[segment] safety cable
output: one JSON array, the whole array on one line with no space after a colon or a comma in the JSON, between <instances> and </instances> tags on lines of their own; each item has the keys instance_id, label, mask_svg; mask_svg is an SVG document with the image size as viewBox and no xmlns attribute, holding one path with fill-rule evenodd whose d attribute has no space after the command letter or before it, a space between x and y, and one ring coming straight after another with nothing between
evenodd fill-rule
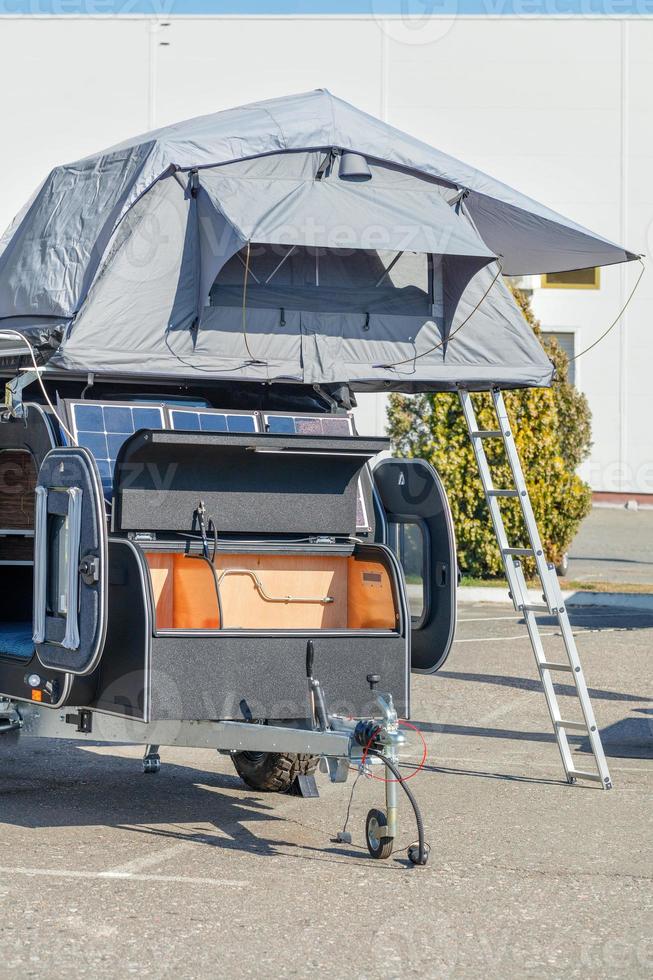
<instances>
[{"instance_id":1,"label":"safety cable","mask_svg":"<svg viewBox=\"0 0 653 980\"><path fill-rule=\"evenodd\" d=\"M24 335L15 330L2 328L0 331L0 339L10 336L16 338L26 346L29 352L37 378L39 384L47 404L57 420L60 426L73 445L78 446L78 442L62 420L54 406L49 396L41 377L41 372L42 368L37 364L33 346Z\"/></svg>"},{"instance_id":2,"label":"safety cable","mask_svg":"<svg viewBox=\"0 0 653 980\"><path fill-rule=\"evenodd\" d=\"M463 321L448 337L444 338L438 343L423 352L393 363L379 364L373 366L377 369L392 369L407 364L413 363L417 360L432 353L451 341L455 335L459 333L477 311L501 275L503 270L499 260L497 257L498 270L496 274L486 290L475 306Z\"/></svg>"},{"instance_id":3,"label":"safety cable","mask_svg":"<svg viewBox=\"0 0 653 980\"><path fill-rule=\"evenodd\" d=\"M633 298L643 276L646 268L642 256L637 256L641 266L640 272L631 292L623 307L607 329L591 344L586 348L577 354L568 358L568 362L570 363L575 361L598 345L612 330L619 322L623 316Z\"/></svg>"}]
</instances>

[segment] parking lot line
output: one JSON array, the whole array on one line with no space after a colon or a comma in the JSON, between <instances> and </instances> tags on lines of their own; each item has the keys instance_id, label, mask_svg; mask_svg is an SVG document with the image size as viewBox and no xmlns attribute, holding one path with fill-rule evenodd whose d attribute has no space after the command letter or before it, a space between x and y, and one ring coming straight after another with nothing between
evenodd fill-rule
<instances>
[{"instance_id":1,"label":"parking lot line","mask_svg":"<svg viewBox=\"0 0 653 980\"><path fill-rule=\"evenodd\" d=\"M528 639L529 637L528 633L512 636L505 636L505 635L494 637L476 637L459 639L455 639L453 642L457 644L464 643L473 643L504 642L524 639ZM540 633L541 637L554 636L560 636L558 632Z\"/></svg>"},{"instance_id":2,"label":"parking lot line","mask_svg":"<svg viewBox=\"0 0 653 980\"><path fill-rule=\"evenodd\" d=\"M162 848L152 853L139 858L101 873L108 877L119 877L130 876L135 873L157 865L165 861L170 860L182 851L186 850L192 845L193 841L182 841L182 842Z\"/></svg>"},{"instance_id":3,"label":"parking lot line","mask_svg":"<svg viewBox=\"0 0 653 980\"><path fill-rule=\"evenodd\" d=\"M524 617L517 615L513 615L511 616L481 617L458 618L457 623L473 622L485 622L508 621L517 621Z\"/></svg>"},{"instance_id":4,"label":"parking lot line","mask_svg":"<svg viewBox=\"0 0 653 980\"><path fill-rule=\"evenodd\" d=\"M82 871L63 869L33 868L0 866L0 874L5 876L18 875L30 877L45 877L71 879L113 880L120 881L181 883L197 885L211 885L221 887L245 887L250 885L249 880L202 877L194 877L179 875L136 874L112 872Z\"/></svg>"}]
</instances>

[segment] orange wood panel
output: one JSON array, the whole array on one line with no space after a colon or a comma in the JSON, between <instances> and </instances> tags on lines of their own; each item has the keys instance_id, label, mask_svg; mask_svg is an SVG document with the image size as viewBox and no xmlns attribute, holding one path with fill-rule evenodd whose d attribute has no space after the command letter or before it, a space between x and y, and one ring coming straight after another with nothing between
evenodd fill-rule
<instances>
[{"instance_id":1,"label":"orange wood panel","mask_svg":"<svg viewBox=\"0 0 653 980\"><path fill-rule=\"evenodd\" d=\"M173 594L173 556L169 554L151 553L144 554L149 567L155 604L156 624L157 628L172 628L174 619Z\"/></svg>"},{"instance_id":2,"label":"orange wood panel","mask_svg":"<svg viewBox=\"0 0 653 980\"><path fill-rule=\"evenodd\" d=\"M379 562L358 560L352 557L348 560L349 564L348 587L348 627L352 629L378 628L383 629L395 629L397 624L397 614L390 577L384 566Z\"/></svg>"},{"instance_id":3,"label":"orange wood panel","mask_svg":"<svg viewBox=\"0 0 653 980\"><path fill-rule=\"evenodd\" d=\"M174 614L173 627L179 629L217 629L220 625L216 591L213 573L206 562L197 558L188 558L178 553L174 558Z\"/></svg>"},{"instance_id":4,"label":"orange wood panel","mask_svg":"<svg viewBox=\"0 0 653 980\"><path fill-rule=\"evenodd\" d=\"M295 556L234 554L217 556L216 563L219 577L227 569L232 573L222 577L220 586L225 628L260 629L279 629L396 628L396 612L389 574L381 563L337 556L299 555ZM145 554L150 569L156 607L157 627L161 629L216 629L220 626L213 575L202 560L188 558L181 554L150 553ZM312 600L330 596L334 601L326 604L318 601L272 601L264 596L253 578L245 570L254 572L266 594L273 599L291 597Z\"/></svg>"}]
</instances>

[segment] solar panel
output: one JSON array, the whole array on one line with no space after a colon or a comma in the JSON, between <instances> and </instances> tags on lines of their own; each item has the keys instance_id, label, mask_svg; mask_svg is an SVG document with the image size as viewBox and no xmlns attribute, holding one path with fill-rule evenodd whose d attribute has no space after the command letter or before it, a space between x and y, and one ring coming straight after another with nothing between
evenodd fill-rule
<instances>
[{"instance_id":1,"label":"solar panel","mask_svg":"<svg viewBox=\"0 0 653 980\"><path fill-rule=\"evenodd\" d=\"M345 436L354 434L353 421L351 415L323 415L319 416L280 414L263 415L266 431L272 434L294 434L310 436ZM357 499L356 530L371 531L366 503L361 481L359 481Z\"/></svg>"},{"instance_id":2,"label":"solar panel","mask_svg":"<svg viewBox=\"0 0 653 980\"><path fill-rule=\"evenodd\" d=\"M264 416L267 432L278 434L291 433L305 435L350 435L354 433L350 416L315 416L270 414Z\"/></svg>"},{"instance_id":3,"label":"solar panel","mask_svg":"<svg viewBox=\"0 0 653 980\"><path fill-rule=\"evenodd\" d=\"M253 433L259 430L257 415L253 413L233 413L207 409L200 410L169 408L168 412L171 429L189 431L247 433Z\"/></svg>"},{"instance_id":4,"label":"solar panel","mask_svg":"<svg viewBox=\"0 0 653 980\"><path fill-rule=\"evenodd\" d=\"M139 429L162 429L166 427L162 405L154 405L119 403L70 402L67 405L73 433L78 444L89 450L95 458L106 495L111 496L116 457L124 442Z\"/></svg>"},{"instance_id":5,"label":"solar panel","mask_svg":"<svg viewBox=\"0 0 653 980\"><path fill-rule=\"evenodd\" d=\"M116 458L124 442L139 429L163 430L171 428L178 431L253 433L260 431L259 415L255 413L222 411L191 405L180 407L162 403L135 402L131 403L78 401L65 401L72 432L78 444L89 450L95 458L106 497L111 498ZM350 416L316 416L275 413L262 415L265 428L271 434L283 434L344 436L353 434L353 422ZM358 530L370 530L364 493L359 481L356 526Z\"/></svg>"}]
</instances>

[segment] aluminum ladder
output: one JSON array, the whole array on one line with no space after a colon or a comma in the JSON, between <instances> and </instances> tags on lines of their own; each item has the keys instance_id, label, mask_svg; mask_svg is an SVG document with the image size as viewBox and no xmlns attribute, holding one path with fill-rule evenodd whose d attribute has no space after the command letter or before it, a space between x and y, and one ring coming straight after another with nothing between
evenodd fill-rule
<instances>
[{"instance_id":1,"label":"aluminum ladder","mask_svg":"<svg viewBox=\"0 0 653 980\"><path fill-rule=\"evenodd\" d=\"M498 429L479 430L471 393L460 390L459 396L474 451L483 488L501 553L511 596L515 609L523 614L568 783L583 779L600 783L605 790L613 787L574 637L554 566L546 560L502 393L495 388L491 393L498 424ZM515 498L519 500L530 547L513 547L508 539L500 506L501 498ZM584 720L567 720L562 716L552 677L558 673L571 673ZM537 621L537 613L553 616L557 620L566 654L565 662L553 662L546 657ZM495 488L484 444L487 439L502 440L514 486L507 488ZM581 732L588 736L597 772L576 769L568 740L568 732ZM543 604L531 603L521 561L522 557L533 557L542 587Z\"/></svg>"}]
</instances>

